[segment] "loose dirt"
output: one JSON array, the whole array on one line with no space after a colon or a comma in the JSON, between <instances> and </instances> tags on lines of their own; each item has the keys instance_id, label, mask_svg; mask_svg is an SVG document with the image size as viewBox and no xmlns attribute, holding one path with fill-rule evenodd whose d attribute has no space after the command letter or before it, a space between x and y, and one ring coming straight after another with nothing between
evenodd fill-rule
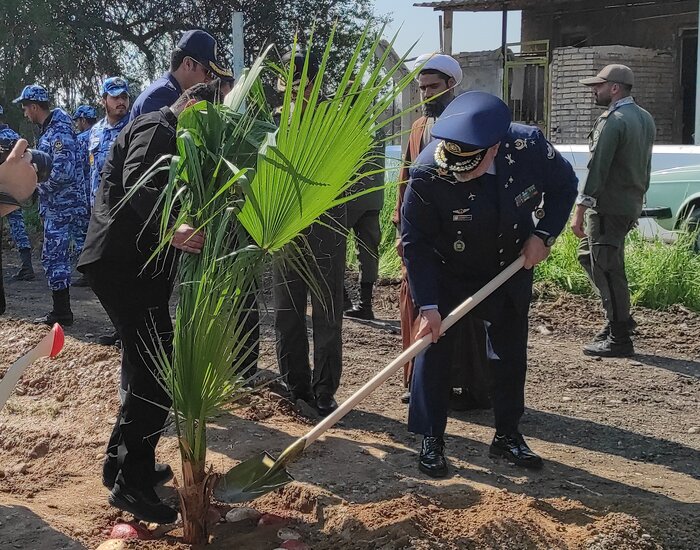
<instances>
[{"instance_id":1,"label":"loose dirt","mask_svg":"<svg viewBox=\"0 0 700 550\"><path fill-rule=\"evenodd\" d=\"M445 480L432 480L416 471L419 438L406 431L406 407L398 401L403 389L399 374L366 400L289 468L297 482L248 504L261 512L282 515L312 549L588 549L595 550L698 549L700 526L700 316L676 307L667 313L636 309L638 354L634 358L597 361L583 356L579 348L603 323L597 303L569 295L543 295L532 305L526 413L521 426L532 447L547 460L544 470L530 473L486 456L493 432L491 411L453 413L448 423L447 451L453 470ZM133 518L109 507L99 476L103 452L118 406L119 351L92 343L110 326L89 289L72 289L76 325L68 329L65 350L54 360L39 360L29 369L0 415L0 548L39 550L97 548L116 522ZM223 412L210 426L210 462L220 472L266 449L276 455L312 424L267 389L261 389L240 407ZM49 291L40 279L32 282L7 284L8 311L0 320L0 377L13 361L39 341L48 329L25 322L47 312ZM399 336L348 320L344 327L344 372L338 398L341 402L400 351ZM211 548L270 549L278 547L277 528L220 523L214 527ZM387 284L376 290L377 314L383 319L396 320L398 287ZM260 366L273 378L277 373L269 315L265 318ZM152 550L184 548L178 528L158 541L131 541L126 547ZM170 462L179 474L176 442L169 430L158 449L158 460ZM5 253L5 281L14 270L11 253ZM170 485L160 492L170 503L178 502ZM218 506L222 516L230 508Z\"/></svg>"}]
</instances>

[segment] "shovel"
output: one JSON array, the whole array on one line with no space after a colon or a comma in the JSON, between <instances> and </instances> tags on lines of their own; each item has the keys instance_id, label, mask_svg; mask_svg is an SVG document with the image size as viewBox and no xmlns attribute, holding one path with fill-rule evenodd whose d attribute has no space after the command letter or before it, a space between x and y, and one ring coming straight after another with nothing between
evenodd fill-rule
<instances>
[{"instance_id":1,"label":"shovel","mask_svg":"<svg viewBox=\"0 0 700 550\"><path fill-rule=\"evenodd\" d=\"M247 502L290 483L293 479L285 467L300 456L305 449L341 419L360 402L375 390L407 362L411 360L430 345L432 338L430 333L415 342L328 416L305 435L284 450L278 459L274 460L267 452L238 464L220 479L214 492L215 497L222 502L235 503ZM521 256L480 290L466 300L446 317L441 323L441 333L445 332L471 310L522 268L525 258Z\"/></svg>"},{"instance_id":2,"label":"shovel","mask_svg":"<svg viewBox=\"0 0 700 550\"><path fill-rule=\"evenodd\" d=\"M49 332L36 346L23 356L16 360L9 368L0 382L0 410L1 410L11 394L15 386L26 369L36 360L42 357L54 357L62 350L64 343L64 333L62 327L56 323Z\"/></svg>"}]
</instances>

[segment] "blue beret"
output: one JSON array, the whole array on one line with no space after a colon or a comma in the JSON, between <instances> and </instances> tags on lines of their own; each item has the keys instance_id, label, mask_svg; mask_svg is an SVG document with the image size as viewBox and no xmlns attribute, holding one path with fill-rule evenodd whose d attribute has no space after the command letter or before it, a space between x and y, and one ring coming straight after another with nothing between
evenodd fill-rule
<instances>
[{"instance_id":1,"label":"blue beret","mask_svg":"<svg viewBox=\"0 0 700 550\"><path fill-rule=\"evenodd\" d=\"M207 70L211 72L217 77L221 78L232 77L232 73L227 63L218 57L218 45L216 39L208 33L202 30L191 30L185 32L178 43L177 47L182 50L203 66Z\"/></svg>"},{"instance_id":2,"label":"blue beret","mask_svg":"<svg viewBox=\"0 0 700 550\"><path fill-rule=\"evenodd\" d=\"M97 119L97 113L94 107L84 104L79 106L76 110L73 115L73 119L76 120L80 118L93 119Z\"/></svg>"},{"instance_id":3,"label":"blue beret","mask_svg":"<svg viewBox=\"0 0 700 550\"><path fill-rule=\"evenodd\" d=\"M433 137L449 142L458 144L464 149L479 149L488 148L499 142L506 136L512 120L509 108L503 101L494 95L483 92L472 91L464 93L453 100L435 123L431 131Z\"/></svg>"},{"instance_id":4,"label":"blue beret","mask_svg":"<svg viewBox=\"0 0 700 550\"><path fill-rule=\"evenodd\" d=\"M108 94L113 97L117 97L125 93L129 94L128 83L125 78L119 77L109 77L103 82L102 89L102 95Z\"/></svg>"},{"instance_id":5,"label":"blue beret","mask_svg":"<svg viewBox=\"0 0 700 550\"><path fill-rule=\"evenodd\" d=\"M42 86L34 84L36 85L29 85L25 86L21 93L19 97L13 100L13 103L19 103L25 101L48 102L49 98L47 90Z\"/></svg>"}]
</instances>

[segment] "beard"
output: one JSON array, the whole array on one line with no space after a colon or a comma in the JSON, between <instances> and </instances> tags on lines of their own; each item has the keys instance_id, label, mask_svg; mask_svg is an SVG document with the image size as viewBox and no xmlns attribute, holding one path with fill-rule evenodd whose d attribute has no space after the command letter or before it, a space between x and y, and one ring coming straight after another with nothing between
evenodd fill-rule
<instances>
[{"instance_id":1,"label":"beard","mask_svg":"<svg viewBox=\"0 0 700 550\"><path fill-rule=\"evenodd\" d=\"M448 97L444 94L438 97L437 97L422 105L422 111L424 116L429 117L438 118L444 111L451 101L453 97Z\"/></svg>"}]
</instances>

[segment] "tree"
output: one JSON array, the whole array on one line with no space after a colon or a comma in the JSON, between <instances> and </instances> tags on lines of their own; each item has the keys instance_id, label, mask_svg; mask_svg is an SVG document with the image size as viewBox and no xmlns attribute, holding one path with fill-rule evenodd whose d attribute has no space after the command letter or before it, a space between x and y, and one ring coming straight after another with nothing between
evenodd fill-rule
<instances>
[{"instance_id":1,"label":"tree","mask_svg":"<svg viewBox=\"0 0 700 550\"><path fill-rule=\"evenodd\" d=\"M135 85L133 90L137 93L142 83L155 77L168 67L170 51L183 31L193 27L192 21L217 37L222 53L230 55L231 12L244 12L246 65L250 64L266 45L276 44L281 53L288 48L297 32L304 38L314 28L315 43L323 46L330 35L331 27L337 20L335 43L330 55L329 76L331 81L336 81L373 13L373 0L261 0L254 2L239 0L223 3L212 0L145 0L138 2L127 0L39 0L30 3L19 0L3 0L0 11L0 104L6 107L10 124L18 128L22 119L18 109L7 109L7 104L17 96L23 85L36 82L46 86L60 105L71 109L81 102L96 103L100 82L105 76L122 75Z\"/></svg>"}]
</instances>

